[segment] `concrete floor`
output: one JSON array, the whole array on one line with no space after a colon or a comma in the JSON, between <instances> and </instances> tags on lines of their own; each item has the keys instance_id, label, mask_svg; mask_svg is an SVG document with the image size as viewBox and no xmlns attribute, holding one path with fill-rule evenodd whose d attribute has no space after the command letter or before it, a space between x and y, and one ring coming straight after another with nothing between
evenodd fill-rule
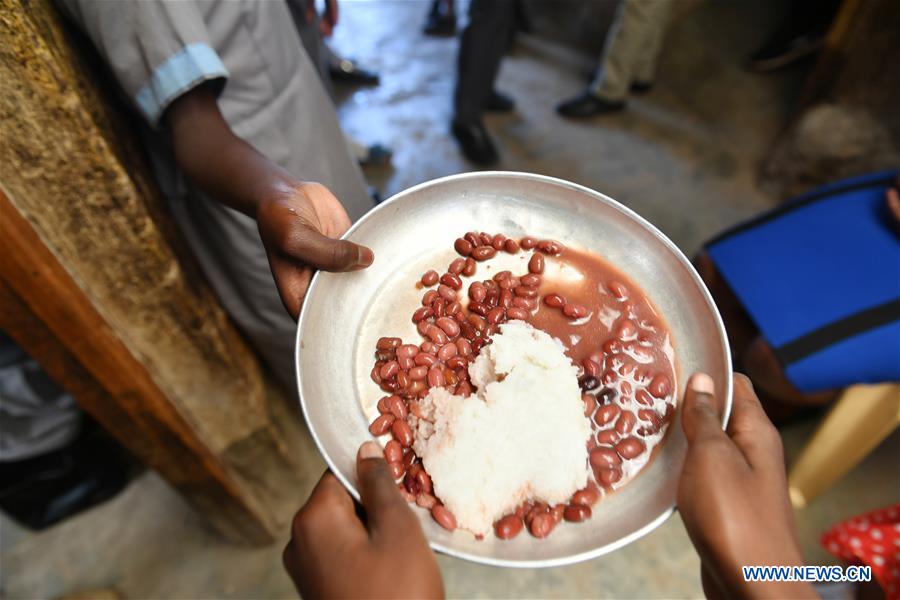
<instances>
[{"instance_id":1,"label":"concrete floor","mask_svg":"<svg viewBox=\"0 0 900 600\"><path fill-rule=\"evenodd\" d=\"M504 64L498 87L516 97L517 112L487 120L503 151L502 169L531 171L573 180L615 197L654 222L689 254L720 228L775 204L776 199L761 192L754 173L784 123L790 102L802 80L802 68L767 77L752 75L740 69L740 60L762 40L778 15L777 3L743 2L683 4L669 30L657 87L649 94L632 100L629 112L582 125L561 120L552 112L555 102L581 89L591 59L532 36L522 40ZM279 562L283 541L266 548L242 548L226 544L207 530L192 510L154 473L143 474L115 499L45 532L32 534L0 516L0 598L52 598L85 589L114 586L127 598L288 598L296 595ZM344 2L335 46L382 72L380 87L339 92L340 116L347 130L364 140L385 142L396 150L393 168L369 172L370 180L387 196L421 181L470 169L447 134L457 41L421 37L418 28L428 5L424 2L382 0L370 3ZM700 596L699 563L677 515L645 538L609 556L566 568L514 571L479 566L446 557L439 557L449 597L617 597L676 598ZM830 523L898 500L900 437L895 434L838 484L797 515L805 556L812 565L833 562L816 541ZM813 419L783 430L788 459L796 455L816 423ZM305 442L310 486L324 467L309 439Z\"/></svg>"}]
</instances>

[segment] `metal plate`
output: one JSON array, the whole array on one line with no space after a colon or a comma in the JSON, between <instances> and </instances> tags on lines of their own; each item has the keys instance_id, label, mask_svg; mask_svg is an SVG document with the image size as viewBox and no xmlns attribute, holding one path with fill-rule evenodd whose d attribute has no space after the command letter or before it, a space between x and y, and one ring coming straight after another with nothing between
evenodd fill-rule
<instances>
[{"instance_id":1,"label":"metal plate","mask_svg":"<svg viewBox=\"0 0 900 600\"><path fill-rule=\"evenodd\" d=\"M347 274L318 273L312 280L298 327L296 357L301 406L315 441L333 472L356 498L355 457L358 446L370 437L367 427L381 392L369 377L376 338L385 335L419 339L409 319L422 294L412 286L427 268L442 269L454 258L453 241L468 230L499 232L511 237L526 235L557 239L565 244L595 252L629 275L644 290L671 328L680 385L695 370L709 373L726 398L725 423L731 408L730 356L722 321L705 286L685 256L662 233L631 210L602 194L569 182L532 174L509 172L475 172L430 181L401 192L367 214L347 232L347 238L374 249L375 263L366 270ZM425 510L414 507L433 549L484 564L517 567L541 567L567 564L592 558L622 547L661 525L674 510L678 478L686 447L680 427L680 411L658 455L636 479L595 506L592 520L575 525L562 522L548 539L539 540L525 534L506 542L490 536L480 542L464 530L450 533L439 527Z\"/></svg>"}]
</instances>

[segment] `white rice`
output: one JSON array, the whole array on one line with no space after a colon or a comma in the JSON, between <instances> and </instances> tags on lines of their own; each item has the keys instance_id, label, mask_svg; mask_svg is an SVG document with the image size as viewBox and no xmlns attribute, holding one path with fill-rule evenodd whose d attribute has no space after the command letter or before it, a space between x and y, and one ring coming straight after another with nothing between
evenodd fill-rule
<instances>
[{"instance_id":1,"label":"white rice","mask_svg":"<svg viewBox=\"0 0 900 600\"><path fill-rule=\"evenodd\" d=\"M424 419L412 418L415 436L414 448L432 479L435 494L454 515L461 527L477 534L489 533L494 521L513 510L524 501L532 499L554 504L567 501L575 491L585 486L589 476L586 440L591 433L590 424L584 413L575 368L565 355L562 343L521 320L505 323L469 367L470 378L477 391L467 398L453 395L443 388L435 388L419 403Z\"/></svg>"}]
</instances>

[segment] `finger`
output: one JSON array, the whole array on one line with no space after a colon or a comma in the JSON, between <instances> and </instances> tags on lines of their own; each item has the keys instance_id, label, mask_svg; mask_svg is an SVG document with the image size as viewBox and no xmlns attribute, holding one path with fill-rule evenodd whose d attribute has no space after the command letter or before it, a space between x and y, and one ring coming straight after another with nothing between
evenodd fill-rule
<instances>
[{"instance_id":1,"label":"finger","mask_svg":"<svg viewBox=\"0 0 900 600\"><path fill-rule=\"evenodd\" d=\"M271 270L281 299L286 309L293 319L297 321L312 275L311 270L292 261L273 253L267 253Z\"/></svg>"},{"instance_id":2,"label":"finger","mask_svg":"<svg viewBox=\"0 0 900 600\"><path fill-rule=\"evenodd\" d=\"M380 446L374 442L366 442L359 449L357 456L357 475L360 488L361 502L367 513L369 527L373 538L383 531L404 531L412 514L399 492L385 460Z\"/></svg>"},{"instance_id":3,"label":"finger","mask_svg":"<svg viewBox=\"0 0 900 600\"><path fill-rule=\"evenodd\" d=\"M293 553L303 555L303 549L311 543L315 544L326 536L331 540L338 540L347 542L364 541L367 537L364 527L355 514L353 500L345 488L330 471L326 471L315 487L306 503L295 516L292 525L292 541L289 547ZM291 545L297 544L301 547L299 551Z\"/></svg>"},{"instance_id":4,"label":"finger","mask_svg":"<svg viewBox=\"0 0 900 600\"><path fill-rule=\"evenodd\" d=\"M767 416L754 390L750 379L739 373L735 373L733 378L734 388L731 417L728 426L728 434L742 453L749 464L754 468L783 469L784 458L780 435Z\"/></svg>"},{"instance_id":5,"label":"finger","mask_svg":"<svg viewBox=\"0 0 900 600\"><path fill-rule=\"evenodd\" d=\"M721 426L715 398L714 382L710 376L704 373L695 373L688 381L682 413L682 426L689 445L690 446L709 440L720 440L726 438Z\"/></svg>"},{"instance_id":6,"label":"finger","mask_svg":"<svg viewBox=\"0 0 900 600\"><path fill-rule=\"evenodd\" d=\"M374 259L374 255L371 249L346 240L341 240L328 237L310 227L300 227L293 232L288 251L292 257L316 269L334 272L344 272L362 269L371 265Z\"/></svg>"},{"instance_id":7,"label":"finger","mask_svg":"<svg viewBox=\"0 0 900 600\"><path fill-rule=\"evenodd\" d=\"M896 224L900 224L900 193L896 187L887 188L886 195L886 199L889 211L892 214Z\"/></svg>"}]
</instances>

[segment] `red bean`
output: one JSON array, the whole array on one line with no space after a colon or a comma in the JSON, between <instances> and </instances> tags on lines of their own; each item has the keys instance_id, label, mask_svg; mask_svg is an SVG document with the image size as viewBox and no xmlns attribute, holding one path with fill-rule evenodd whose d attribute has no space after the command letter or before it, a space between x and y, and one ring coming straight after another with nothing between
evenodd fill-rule
<instances>
[{"instance_id":1,"label":"red bean","mask_svg":"<svg viewBox=\"0 0 900 600\"><path fill-rule=\"evenodd\" d=\"M475 260L470 257L466 257L465 266L462 272L464 276L470 277L475 274L477 268Z\"/></svg>"},{"instance_id":2,"label":"red bean","mask_svg":"<svg viewBox=\"0 0 900 600\"><path fill-rule=\"evenodd\" d=\"M403 457L403 447L395 440L391 439L385 444L384 451L385 460L389 463L400 463Z\"/></svg>"},{"instance_id":3,"label":"red bean","mask_svg":"<svg viewBox=\"0 0 900 600\"><path fill-rule=\"evenodd\" d=\"M481 232L479 235L481 241L483 245L489 245L492 243L493 237L491 234L485 232Z\"/></svg>"},{"instance_id":4,"label":"red bean","mask_svg":"<svg viewBox=\"0 0 900 600\"><path fill-rule=\"evenodd\" d=\"M555 308L561 308L566 305L566 301L561 295L557 294L550 294L544 297L544 302L548 307Z\"/></svg>"},{"instance_id":5,"label":"red bean","mask_svg":"<svg viewBox=\"0 0 900 600\"><path fill-rule=\"evenodd\" d=\"M563 314L568 317L574 319L582 318L588 315L588 309L582 305L578 304L566 304L562 310Z\"/></svg>"},{"instance_id":6,"label":"red bean","mask_svg":"<svg viewBox=\"0 0 900 600\"><path fill-rule=\"evenodd\" d=\"M468 232L464 235L464 239L470 243L474 247L481 245L481 241L479 235L475 232Z\"/></svg>"},{"instance_id":7,"label":"red bean","mask_svg":"<svg viewBox=\"0 0 900 600\"><path fill-rule=\"evenodd\" d=\"M507 315L510 320L521 320L525 321L529 319L530 314L527 310L512 306L507 311Z\"/></svg>"},{"instance_id":8,"label":"red bean","mask_svg":"<svg viewBox=\"0 0 900 600\"><path fill-rule=\"evenodd\" d=\"M544 270L545 266L545 261L543 255L536 253L532 255L532 256L528 264L528 269L531 274L542 274Z\"/></svg>"},{"instance_id":9,"label":"red bean","mask_svg":"<svg viewBox=\"0 0 900 600\"><path fill-rule=\"evenodd\" d=\"M519 250L519 244L514 239L510 238L504 242L504 249L507 253L512 254L516 254Z\"/></svg>"},{"instance_id":10,"label":"red bean","mask_svg":"<svg viewBox=\"0 0 900 600\"><path fill-rule=\"evenodd\" d=\"M410 378L414 381L419 381L424 380L427 376L428 366L422 365L409 370L408 374ZM431 356L429 355L421 355L424 356ZM434 359L432 357L432 364Z\"/></svg>"},{"instance_id":11,"label":"red bean","mask_svg":"<svg viewBox=\"0 0 900 600\"><path fill-rule=\"evenodd\" d=\"M430 511L433 518L440 526L449 531L453 531L457 528L457 523L454 515L441 504L435 504Z\"/></svg>"},{"instance_id":12,"label":"red bean","mask_svg":"<svg viewBox=\"0 0 900 600\"><path fill-rule=\"evenodd\" d=\"M455 342L457 347L458 354L465 358L471 356L473 353L471 343L466 339L462 338L458 338Z\"/></svg>"},{"instance_id":13,"label":"red bean","mask_svg":"<svg viewBox=\"0 0 900 600\"><path fill-rule=\"evenodd\" d=\"M433 316L433 310L429 307L420 307L413 313L412 320L413 323L418 323L423 320Z\"/></svg>"},{"instance_id":14,"label":"red bean","mask_svg":"<svg viewBox=\"0 0 900 600\"><path fill-rule=\"evenodd\" d=\"M503 234L496 234L493 238L490 245L496 250L500 251L503 249L506 238Z\"/></svg>"},{"instance_id":15,"label":"red bean","mask_svg":"<svg viewBox=\"0 0 900 600\"><path fill-rule=\"evenodd\" d=\"M561 253L562 247L560 243L553 240L543 240L537 243L537 248L538 250L549 255L557 255Z\"/></svg>"},{"instance_id":16,"label":"red bean","mask_svg":"<svg viewBox=\"0 0 900 600\"><path fill-rule=\"evenodd\" d=\"M652 406L654 403L654 399L647 390L642 388L637 390L635 397L636 401L641 404L647 406Z\"/></svg>"},{"instance_id":17,"label":"red bean","mask_svg":"<svg viewBox=\"0 0 900 600\"><path fill-rule=\"evenodd\" d=\"M472 301L469 305L469 312L482 316L486 316L490 309L487 305L479 302Z\"/></svg>"},{"instance_id":18,"label":"red bean","mask_svg":"<svg viewBox=\"0 0 900 600\"><path fill-rule=\"evenodd\" d=\"M597 433L596 438L597 443L600 444L614 445L620 438L619 433L614 429L609 429L605 430L602 430Z\"/></svg>"},{"instance_id":19,"label":"red bean","mask_svg":"<svg viewBox=\"0 0 900 600\"><path fill-rule=\"evenodd\" d=\"M439 296L437 290L429 290L423 295L422 300L422 305L425 307L430 307L433 303Z\"/></svg>"},{"instance_id":20,"label":"red bean","mask_svg":"<svg viewBox=\"0 0 900 600\"><path fill-rule=\"evenodd\" d=\"M416 472L416 479L419 484L421 490L426 493L430 493L432 490L432 482L430 477L426 471L423 469Z\"/></svg>"},{"instance_id":21,"label":"red bean","mask_svg":"<svg viewBox=\"0 0 900 600\"><path fill-rule=\"evenodd\" d=\"M600 483L605 487L609 487L620 480L622 476L622 471L618 468L610 468L606 469L601 469L595 472L595 476L599 483Z\"/></svg>"},{"instance_id":22,"label":"red bean","mask_svg":"<svg viewBox=\"0 0 900 600\"><path fill-rule=\"evenodd\" d=\"M506 313L505 309L501 306L499 306L490 310L486 318L489 324L497 324L501 322L505 319Z\"/></svg>"},{"instance_id":23,"label":"red bean","mask_svg":"<svg viewBox=\"0 0 900 600\"><path fill-rule=\"evenodd\" d=\"M387 380L395 377L399 371L399 365L396 360L392 360L385 363L381 368L379 374L382 380Z\"/></svg>"},{"instance_id":24,"label":"red bean","mask_svg":"<svg viewBox=\"0 0 900 600\"><path fill-rule=\"evenodd\" d=\"M624 410L621 414L616 423L615 428L620 435L625 435L631 432L636 422L636 416L630 411Z\"/></svg>"},{"instance_id":25,"label":"red bean","mask_svg":"<svg viewBox=\"0 0 900 600\"><path fill-rule=\"evenodd\" d=\"M396 355L398 359L407 358L412 358L419 353L419 347L413 344L406 344L398 347L396 351Z\"/></svg>"},{"instance_id":26,"label":"red bean","mask_svg":"<svg viewBox=\"0 0 900 600\"><path fill-rule=\"evenodd\" d=\"M391 427L395 419L393 415L389 413L385 414L382 414L373 421L369 428L370 433L375 436L380 436L385 434Z\"/></svg>"},{"instance_id":27,"label":"red bean","mask_svg":"<svg viewBox=\"0 0 900 600\"><path fill-rule=\"evenodd\" d=\"M457 238L454 244L454 249L461 255L465 257L469 255L473 248L473 244L469 241L463 238Z\"/></svg>"},{"instance_id":28,"label":"red bean","mask_svg":"<svg viewBox=\"0 0 900 600\"><path fill-rule=\"evenodd\" d=\"M398 395L391 395L386 402L391 413L398 419L405 419L408 413L407 407L404 401Z\"/></svg>"},{"instance_id":29,"label":"red bean","mask_svg":"<svg viewBox=\"0 0 900 600\"><path fill-rule=\"evenodd\" d=\"M480 332L484 332L487 327L487 323L485 319L476 314L469 314L468 319L469 323L474 327L476 331Z\"/></svg>"},{"instance_id":30,"label":"red bean","mask_svg":"<svg viewBox=\"0 0 900 600\"><path fill-rule=\"evenodd\" d=\"M457 301L449 302L445 310L445 314L450 317L454 317L460 314L462 310L462 305Z\"/></svg>"},{"instance_id":31,"label":"red bean","mask_svg":"<svg viewBox=\"0 0 900 600\"><path fill-rule=\"evenodd\" d=\"M597 378L599 379L601 371L599 366L596 362L589 358L585 358L582 362L583 369L586 376Z\"/></svg>"},{"instance_id":32,"label":"red bean","mask_svg":"<svg viewBox=\"0 0 900 600\"><path fill-rule=\"evenodd\" d=\"M631 320L627 319L622 319L617 328L616 333L617 337L622 340L626 340L632 338L636 333L636 328L634 324Z\"/></svg>"},{"instance_id":33,"label":"red bean","mask_svg":"<svg viewBox=\"0 0 900 600\"><path fill-rule=\"evenodd\" d=\"M525 250L529 250L533 248L537 245L538 241L536 238L528 236L521 238L520 242L521 248Z\"/></svg>"},{"instance_id":34,"label":"red bean","mask_svg":"<svg viewBox=\"0 0 900 600\"><path fill-rule=\"evenodd\" d=\"M402 344L402 339L395 337L382 337L378 339L376 345L376 349L381 350L386 350L395 348Z\"/></svg>"},{"instance_id":35,"label":"red bean","mask_svg":"<svg viewBox=\"0 0 900 600\"><path fill-rule=\"evenodd\" d=\"M494 530L497 537L504 540L516 537L521 531L524 525L522 518L514 514L500 518L494 525Z\"/></svg>"},{"instance_id":36,"label":"red bean","mask_svg":"<svg viewBox=\"0 0 900 600\"><path fill-rule=\"evenodd\" d=\"M460 331L459 324L451 318L447 317L441 317L435 321L435 325L441 329L448 337L454 337L458 336Z\"/></svg>"},{"instance_id":37,"label":"red bean","mask_svg":"<svg viewBox=\"0 0 900 600\"><path fill-rule=\"evenodd\" d=\"M529 526L529 530L534 537L539 538L545 538L550 534L556 525L556 522L551 514L548 512L536 515L531 521Z\"/></svg>"},{"instance_id":38,"label":"red bean","mask_svg":"<svg viewBox=\"0 0 900 600\"><path fill-rule=\"evenodd\" d=\"M428 372L427 377L429 387L443 387L446 383L444 375L442 371L439 367L436 366L431 368Z\"/></svg>"},{"instance_id":39,"label":"red bean","mask_svg":"<svg viewBox=\"0 0 900 600\"><path fill-rule=\"evenodd\" d=\"M445 362L456 356L458 351L455 343L448 343L443 345L438 352L438 359Z\"/></svg>"},{"instance_id":40,"label":"red bean","mask_svg":"<svg viewBox=\"0 0 900 600\"><path fill-rule=\"evenodd\" d=\"M484 301L486 295L486 291L484 285L480 282L475 281L469 287L468 292L468 296L472 301L480 303Z\"/></svg>"},{"instance_id":41,"label":"red bean","mask_svg":"<svg viewBox=\"0 0 900 600\"><path fill-rule=\"evenodd\" d=\"M471 252L471 257L477 261L482 261L487 260L494 257L497 251L491 246L487 245L483 245L476 248Z\"/></svg>"},{"instance_id":42,"label":"red bean","mask_svg":"<svg viewBox=\"0 0 900 600\"><path fill-rule=\"evenodd\" d=\"M421 277L421 283L426 287L430 287L436 284L438 280L438 273L434 270L427 270Z\"/></svg>"},{"instance_id":43,"label":"red bean","mask_svg":"<svg viewBox=\"0 0 900 600\"><path fill-rule=\"evenodd\" d=\"M380 398L376 406L377 409L380 414L385 414L390 412L390 411L387 405L387 399L390 397L388 396Z\"/></svg>"},{"instance_id":44,"label":"red bean","mask_svg":"<svg viewBox=\"0 0 900 600\"><path fill-rule=\"evenodd\" d=\"M628 296L628 288L623 284L619 282L613 281L608 284L608 287L611 292L617 299L622 300L626 299Z\"/></svg>"},{"instance_id":45,"label":"red bean","mask_svg":"<svg viewBox=\"0 0 900 600\"><path fill-rule=\"evenodd\" d=\"M437 499L432 494L428 493L422 493L417 496L415 501L417 506L430 510L436 505Z\"/></svg>"},{"instance_id":46,"label":"red bean","mask_svg":"<svg viewBox=\"0 0 900 600\"><path fill-rule=\"evenodd\" d=\"M449 272L442 275L440 279L440 282L454 290L459 290L462 286L461 280L458 275Z\"/></svg>"},{"instance_id":47,"label":"red bean","mask_svg":"<svg viewBox=\"0 0 900 600\"><path fill-rule=\"evenodd\" d=\"M671 381L667 375L663 374L657 374L651 381L647 388L650 393L657 398L663 399L670 393L672 388Z\"/></svg>"},{"instance_id":48,"label":"red bean","mask_svg":"<svg viewBox=\"0 0 900 600\"><path fill-rule=\"evenodd\" d=\"M457 300L457 294L455 290L449 286L445 284L440 284L438 287L438 294L443 298L448 301L453 301Z\"/></svg>"},{"instance_id":49,"label":"red bean","mask_svg":"<svg viewBox=\"0 0 900 600\"><path fill-rule=\"evenodd\" d=\"M405 468L403 464L398 462L389 462L388 466L392 477L395 481L399 479L403 476L405 472Z\"/></svg>"},{"instance_id":50,"label":"red bean","mask_svg":"<svg viewBox=\"0 0 900 600\"><path fill-rule=\"evenodd\" d=\"M611 448L600 446L591 451L589 455L590 465L596 469L613 467L622 463L616 451Z\"/></svg>"},{"instance_id":51,"label":"red bean","mask_svg":"<svg viewBox=\"0 0 900 600\"><path fill-rule=\"evenodd\" d=\"M535 299L531 298L527 298L515 296L512 300L512 306L522 309L526 311L530 311L534 309L536 305Z\"/></svg>"},{"instance_id":52,"label":"red bean","mask_svg":"<svg viewBox=\"0 0 900 600\"><path fill-rule=\"evenodd\" d=\"M521 285L531 287L535 287L539 286L542 280L541 275L532 274L528 274L520 277L520 281Z\"/></svg>"},{"instance_id":53,"label":"red bean","mask_svg":"<svg viewBox=\"0 0 900 600\"><path fill-rule=\"evenodd\" d=\"M594 484L589 484L588 486L576 492L571 499L571 504L579 504L589 506L594 505L600 498L600 493Z\"/></svg>"},{"instance_id":54,"label":"red bean","mask_svg":"<svg viewBox=\"0 0 900 600\"><path fill-rule=\"evenodd\" d=\"M590 506L582 504L571 504L565 507L563 515L566 521L573 522L580 522L588 519L591 517L592 513Z\"/></svg>"},{"instance_id":55,"label":"red bean","mask_svg":"<svg viewBox=\"0 0 900 600\"><path fill-rule=\"evenodd\" d=\"M413 433L411 428L405 419L395 419L391 426L391 432L393 436L400 444L401 446L409 448L413 442Z\"/></svg>"},{"instance_id":56,"label":"red bean","mask_svg":"<svg viewBox=\"0 0 900 600\"><path fill-rule=\"evenodd\" d=\"M619 455L626 459L632 459L642 454L646 448L644 442L634 437L628 437L621 440L616 444L615 448Z\"/></svg>"},{"instance_id":57,"label":"red bean","mask_svg":"<svg viewBox=\"0 0 900 600\"><path fill-rule=\"evenodd\" d=\"M465 258L459 258L452 260L447 269L449 273L453 275L457 275L461 274L465 266Z\"/></svg>"},{"instance_id":58,"label":"red bean","mask_svg":"<svg viewBox=\"0 0 900 600\"><path fill-rule=\"evenodd\" d=\"M425 335L434 343L438 345L442 345L448 343L448 338L445 332L441 328L436 325L431 324L427 327Z\"/></svg>"},{"instance_id":59,"label":"red bean","mask_svg":"<svg viewBox=\"0 0 900 600\"><path fill-rule=\"evenodd\" d=\"M533 298L537 296L538 292L537 288L524 286L515 287L514 292L516 296Z\"/></svg>"},{"instance_id":60,"label":"red bean","mask_svg":"<svg viewBox=\"0 0 900 600\"><path fill-rule=\"evenodd\" d=\"M500 292L498 300L498 306L505 308L509 308L512 304L513 295L509 289L505 289Z\"/></svg>"},{"instance_id":61,"label":"red bean","mask_svg":"<svg viewBox=\"0 0 900 600\"><path fill-rule=\"evenodd\" d=\"M613 421L618 415L620 411L619 406L616 404L612 403L599 407L594 415L594 421L600 426L605 425Z\"/></svg>"},{"instance_id":62,"label":"red bean","mask_svg":"<svg viewBox=\"0 0 900 600\"><path fill-rule=\"evenodd\" d=\"M459 356L452 356L445 361L447 366L452 369L457 369L465 367L467 363L465 359Z\"/></svg>"},{"instance_id":63,"label":"red bean","mask_svg":"<svg viewBox=\"0 0 900 600\"><path fill-rule=\"evenodd\" d=\"M380 365L376 363L372 370L370 374L371 379L377 384L381 384L381 379L379 373L380 369Z\"/></svg>"},{"instance_id":64,"label":"red bean","mask_svg":"<svg viewBox=\"0 0 900 600\"><path fill-rule=\"evenodd\" d=\"M416 365L430 367L438 360L435 355L428 353L423 352L415 356L414 361Z\"/></svg>"}]
</instances>

